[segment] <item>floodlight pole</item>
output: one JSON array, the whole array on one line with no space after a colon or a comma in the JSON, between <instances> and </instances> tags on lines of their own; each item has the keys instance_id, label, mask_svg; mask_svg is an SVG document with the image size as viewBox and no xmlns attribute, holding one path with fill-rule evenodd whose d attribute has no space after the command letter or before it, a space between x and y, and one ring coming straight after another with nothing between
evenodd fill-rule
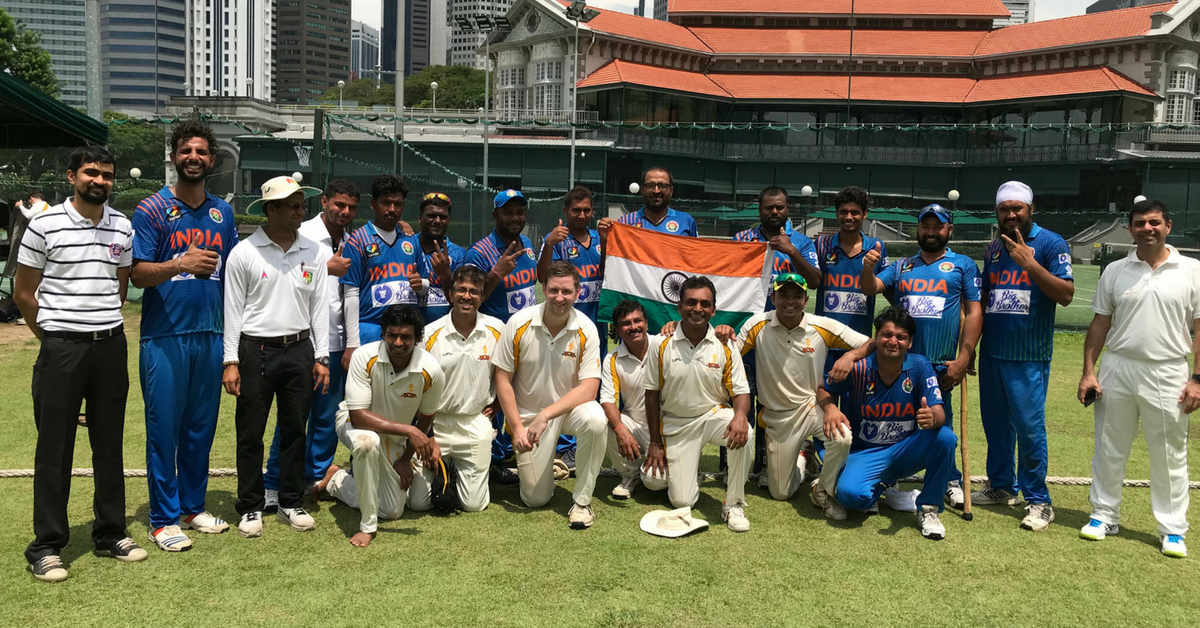
<instances>
[{"instance_id":1,"label":"floodlight pole","mask_svg":"<svg viewBox=\"0 0 1200 628\"><path fill-rule=\"evenodd\" d=\"M570 150L568 191L575 187L576 146L576 130L575 123L577 104L577 94L579 50L580 15L574 15L575 33L571 79L571 103L569 125L570 123ZM569 14L572 9L568 9Z\"/></svg>"},{"instance_id":2,"label":"floodlight pole","mask_svg":"<svg viewBox=\"0 0 1200 628\"><path fill-rule=\"evenodd\" d=\"M485 32L485 95L483 129L483 186L486 191L489 185L489 137L490 133L489 129L490 111L490 32ZM489 10L491 4L489 1Z\"/></svg>"},{"instance_id":3,"label":"floodlight pole","mask_svg":"<svg viewBox=\"0 0 1200 628\"><path fill-rule=\"evenodd\" d=\"M394 154L394 171L403 180L403 156L404 127L403 118L404 84L405 74L404 70L405 56L404 52L405 32L405 0L395 0L397 4L397 16L395 62L396 67L395 80L395 126L394 131L399 143Z\"/></svg>"}]
</instances>

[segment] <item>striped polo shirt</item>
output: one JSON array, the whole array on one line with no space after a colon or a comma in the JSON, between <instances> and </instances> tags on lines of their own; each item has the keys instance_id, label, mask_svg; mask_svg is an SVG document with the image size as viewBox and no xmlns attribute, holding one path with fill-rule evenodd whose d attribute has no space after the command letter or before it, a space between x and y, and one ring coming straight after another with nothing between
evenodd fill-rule
<instances>
[{"instance_id":1,"label":"striped polo shirt","mask_svg":"<svg viewBox=\"0 0 1200 628\"><path fill-rule=\"evenodd\" d=\"M130 220L111 207L105 206L104 216L99 225L79 214L69 200L33 216L22 239L18 260L20 264L43 271L38 293L38 326L47 331L89 332L107 330L122 323L120 286L117 277L118 269L131 267L133 231Z\"/></svg>"}]
</instances>

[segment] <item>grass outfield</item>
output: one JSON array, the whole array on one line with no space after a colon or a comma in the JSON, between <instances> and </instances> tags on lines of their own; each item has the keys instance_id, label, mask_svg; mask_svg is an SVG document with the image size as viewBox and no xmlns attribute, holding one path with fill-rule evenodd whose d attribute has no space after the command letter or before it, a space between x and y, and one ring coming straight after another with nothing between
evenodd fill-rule
<instances>
[{"instance_id":1,"label":"grass outfield","mask_svg":"<svg viewBox=\"0 0 1200 628\"><path fill-rule=\"evenodd\" d=\"M409 513L399 521L383 522L376 544L366 551L350 547L348 537L357 529L358 513L330 501L313 507L317 531L295 534L269 517L262 539L195 535L195 550L178 556L161 553L146 540L148 509L144 479L127 480L129 532L152 553L145 563L128 565L90 555L91 480L76 477L71 505L72 541L63 554L71 569L71 580L54 586L36 582L26 573L22 551L31 538L32 479L0 479L0 558L5 603L0 605L0 626L316 625L495 626L1028 626L1194 626L1200 616L1200 557L1174 561L1160 556L1147 489L1128 489L1121 535L1096 544L1076 538L1088 514L1087 487L1051 486L1058 520L1043 534L1020 531L1018 508L978 508L973 523L947 515L948 540L938 543L920 539L911 514L893 512L831 524L802 496L776 503L755 487L748 490L750 533L735 536L720 524L721 485L705 482L697 511L714 526L691 538L672 540L650 537L636 528L642 514L665 505L665 496L639 491L630 502L616 502L607 497L615 479L601 477L597 489L595 528L576 533L565 526L570 482L561 484L549 508L532 510L521 507L516 490L494 487L488 511L451 517ZM1093 433L1091 415L1074 401L1083 335L1058 334L1048 410L1052 476L1088 476ZM0 469L31 468L35 441L28 383L38 347L24 328L0 327L0 348L8 358L0 367ZM136 364L129 365L133 381L126 430L126 467L144 468L144 433ZM213 467L234 467L233 402L225 396L212 461ZM210 483L209 510L234 522L235 478L217 478ZM973 390L971 420L973 472L981 474L986 449ZM1130 478L1148 478L1146 445L1139 438L1128 467ZM81 430L75 466L89 466L87 436ZM1200 479L1200 451L1190 455L1192 479ZM716 469L715 448L709 448L702 468ZM137 329L135 308L127 327Z\"/></svg>"}]
</instances>

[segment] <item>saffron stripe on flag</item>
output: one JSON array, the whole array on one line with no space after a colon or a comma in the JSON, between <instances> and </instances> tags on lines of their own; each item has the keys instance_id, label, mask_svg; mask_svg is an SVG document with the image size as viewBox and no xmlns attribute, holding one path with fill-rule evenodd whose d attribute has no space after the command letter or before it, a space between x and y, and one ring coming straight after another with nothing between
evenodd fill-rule
<instances>
[{"instance_id":1,"label":"saffron stripe on flag","mask_svg":"<svg viewBox=\"0 0 1200 628\"><path fill-rule=\"evenodd\" d=\"M709 240L661 233L656 231L615 223L610 228L606 253L609 258L620 257L633 262L670 270L678 270L689 275L723 276L732 277L761 276L766 244L757 242L740 242ZM715 254L714 248L720 248L719 254Z\"/></svg>"}]
</instances>

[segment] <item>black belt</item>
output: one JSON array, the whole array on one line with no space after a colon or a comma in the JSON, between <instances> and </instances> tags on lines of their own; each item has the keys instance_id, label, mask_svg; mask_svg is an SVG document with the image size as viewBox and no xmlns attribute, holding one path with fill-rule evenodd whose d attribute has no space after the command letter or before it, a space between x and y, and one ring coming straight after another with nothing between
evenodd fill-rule
<instances>
[{"instance_id":1,"label":"black belt","mask_svg":"<svg viewBox=\"0 0 1200 628\"><path fill-rule=\"evenodd\" d=\"M43 331L43 337L68 340L73 341L97 341L107 339L114 336L123 335L123 324L120 324L115 327L105 330L93 332L59 331Z\"/></svg>"},{"instance_id":2,"label":"black belt","mask_svg":"<svg viewBox=\"0 0 1200 628\"><path fill-rule=\"evenodd\" d=\"M241 338L255 343L277 345L290 345L301 341L306 340L310 337L310 330L305 330L296 334L273 337L265 337L253 336L246 334L242 334Z\"/></svg>"}]
</instances>

